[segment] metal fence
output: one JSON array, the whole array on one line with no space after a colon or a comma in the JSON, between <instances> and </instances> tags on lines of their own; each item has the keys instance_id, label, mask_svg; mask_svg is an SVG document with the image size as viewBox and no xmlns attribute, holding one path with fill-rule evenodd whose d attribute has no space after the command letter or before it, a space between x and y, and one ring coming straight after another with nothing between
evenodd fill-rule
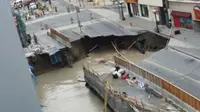
<instances>
[{"instance_id":1,"label":"metal fence","mask_svg":"<svg viewBox=\"0 0 200 112\"><path fill-rule=\"evenodd\" d=\"M180 88L176 86L162 78L155 74L151 73L147 70L145 70L145 69L138 66L122 58L117 56L114 56L114 59L115 63L124 67L139 75L155 84L175 96L182 101L186 103L197 110L200 111L200 99L197 98L186 92Z\"/></svg>"}]
</instances>

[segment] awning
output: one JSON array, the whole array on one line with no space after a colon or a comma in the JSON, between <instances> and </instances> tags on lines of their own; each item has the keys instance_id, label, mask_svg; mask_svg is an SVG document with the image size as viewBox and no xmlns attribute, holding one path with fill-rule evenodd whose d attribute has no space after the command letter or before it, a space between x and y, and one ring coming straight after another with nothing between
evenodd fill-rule
<instances>
[{"instance_id":1,"label":"awning","mask_svg":"<svg viewBox=\"0 0 200 112\"><path fill-rule=\"evenodd\" d=\"M137 0L123 0L127 3L137 3Z\"/></svg>"},{"instance_id":2,"label":"awning","mask_svg":"<svg viewBox=\"0 0 200 112\"><path fill-rule=\"evenodd\" d=\"M184 17L189 18L187 17L191 17L191 13L185 12L173 11L171 13L172 16Z\"/></svg>"}]
</instances>

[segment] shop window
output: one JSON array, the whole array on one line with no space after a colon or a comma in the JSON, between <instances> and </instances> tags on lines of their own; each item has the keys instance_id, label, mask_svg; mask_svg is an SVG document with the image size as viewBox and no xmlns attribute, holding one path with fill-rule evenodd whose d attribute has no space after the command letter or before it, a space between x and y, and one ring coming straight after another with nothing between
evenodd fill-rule
<instances>
[{"instance_id":1,"label":"shop window","mask_svg":"<svg viewBox=\"0 0 200 112\"><path fill-rule=\"evenodd\" d=\"M186 28L189 29L193 29L192 18L187 18L186 20L187 24Z\"/></svg>"},{"instance_id":2,"label":"shop window","mask_svg":"<svg viewBox=\"0 0 200 112\"><path fill-rule=\"evenodd\" d=\"M190 18L180 17L180 23L182 28L193 29L192 20L191 16Z\"/></svg>"},{"instance_id":3,"label":"shop window","mask_svg":"<svg viewBox=\"0 0 200 112\"><path fill-rule=\"evenodd\" d=\"M141 15L144 17L149 17L149 14L147 5L140 5L141 11Z\"/></svg>"}]
</instances>

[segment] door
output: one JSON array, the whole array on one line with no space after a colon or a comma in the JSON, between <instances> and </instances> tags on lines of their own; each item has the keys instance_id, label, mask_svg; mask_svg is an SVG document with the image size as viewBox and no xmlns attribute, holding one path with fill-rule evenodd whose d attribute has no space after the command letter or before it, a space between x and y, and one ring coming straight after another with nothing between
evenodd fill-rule
<instances>
[{"instance_id":1,"label":"door","mask_svg":"<svg viewBox=\"0 0 200 112\"><path fill-rule=\"evenodd\" d=\"M173 16L174 22L174 27L180 27L181 26L180 21L180 17L176 16Z\"/></svg>"}]
</instances>

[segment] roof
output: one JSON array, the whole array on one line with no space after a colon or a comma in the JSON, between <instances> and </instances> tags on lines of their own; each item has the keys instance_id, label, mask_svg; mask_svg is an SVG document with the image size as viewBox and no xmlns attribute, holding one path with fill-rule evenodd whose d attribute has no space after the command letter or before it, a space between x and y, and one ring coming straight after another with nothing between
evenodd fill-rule
<instances>
[{"instance_id":1,"label":"roof","mask_svg":"<svg viewBox=\"0 0 200 112\"><path fill-rule=\"evenodd\" d=\"M167 48L164 49L153 54L153 55L146 59L141 62L137 63L137 65L167 80L173 84L177 86L187 92L196 97L200 99L200 76L199 77L200 71L200 60L197 59L193 57L167 47Z\"/></svg>"}]
</instances>

